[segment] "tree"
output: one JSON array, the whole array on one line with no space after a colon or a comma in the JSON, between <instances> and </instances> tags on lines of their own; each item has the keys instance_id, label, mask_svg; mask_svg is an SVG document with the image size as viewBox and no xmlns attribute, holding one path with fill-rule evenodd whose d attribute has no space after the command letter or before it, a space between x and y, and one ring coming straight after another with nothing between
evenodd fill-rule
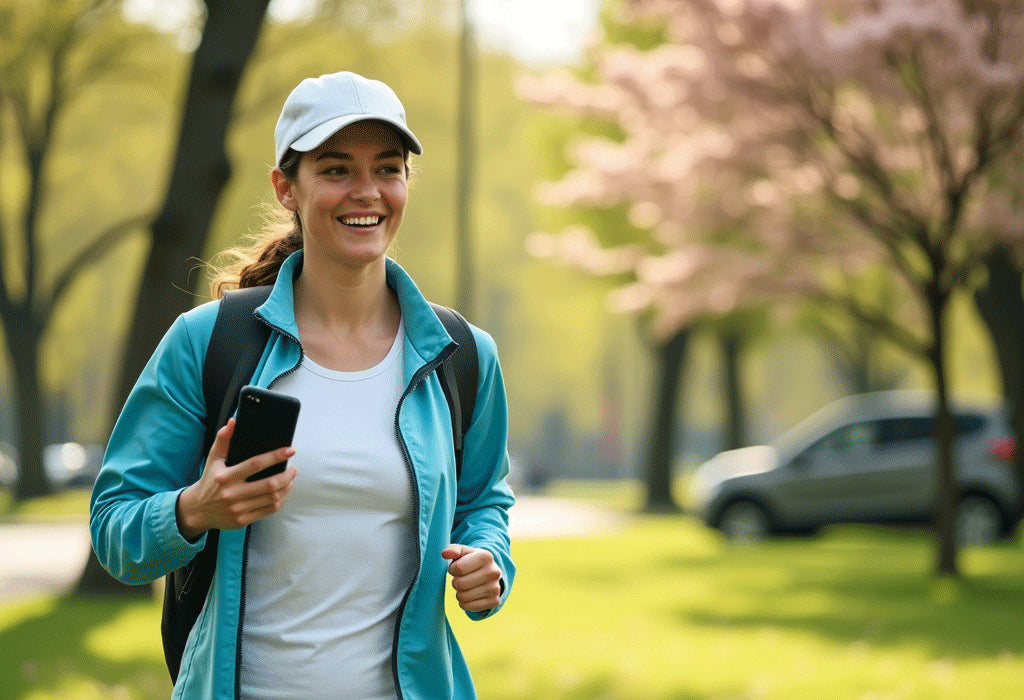
<instances>
[{"instance_id":1,"label":"tree","mask_svg":"<svg viewBox=\"0 0 1024 700\"><path fill-rule=\"evenodd\" d=\"M207 13L201 40L194 55L178 140L176 156L163 206L152 224L151 243L134 305L135 311L128 334L121 380L114 404L116 414L159 341L176 316L193 306L195 282L190 275L190 261L202 259L211 222L221 193L230 176L231 168L225 145L226 134L232 118L232 108L243 73L255 46L269 0L212 0L206 3Z\"/></svg>"},{"instance_id":2,"label":"tree","mask_svg":"<svg viewBox=\"0 0 1024 700\"><path fill-rule=\"evenodd\" d=\"M193 306L193 295L185 291L194 286L189 278L189 260L200 259L220 194L230 175L230 166L225 147L226 132L231 120L233 103L243 72L255 46L269 0L220 0L207 2L207 14L202 39L194 55L178 140L177 153L163 207L151 226L151 243L135 304L135 313L128 336L119 393L114 405L119 409L159 340L176 316ZM76 593L118 594L134 590L145 594L150 587L126 587L117 583L103 569L91 551L86 567L76 586Z\"/></svg>"},{"instance_id":3,"label":"tree","mask_svg":"<svg viewBox=\"0 0 1024 700\"><path fill-rule=\"evenodd\" d=\"M644 65L641 52L631 46L622 50L610 46L595 52L594 80L580 79L563 72L520 82L520 93L536 104L558 107L583 118L606 120L615 126L611 134L579 138L570 146L572 169L558 182L541 187L541 201L559 207L628 207L627 222L615 235L618 243L605 247L589 229L573 226L556 239L538 233L527 241L533 255L558 258L594 275L617 277L624 283L610 297L613 309L645 316L643 337L654 354L655 376L644 460L646 490L645 511L673 511L678 509L671 493L682 373L691 337L701 329L721 334L727 407L726 444L738 447L744 440L742 392L737 382L742 325L724 317L764 304L767 295L779 296L788 290L779 281L779 268L790 262L796 250L775 250L777 261L716 245L714 241L743 226L743 180L709 182L693 176L705 162L731 143L729 136L713 124L702 129L680 116L680 105L669 75L658 74L666 62L660 54ZM704 203L707 188L730 191L711 207Z\"/></svg>"},{"instance_id":4,"label":"tree","mask_svg":"<svg viewBox=\"0 0 1024 700\"><path fill-rule=\"evenodd\" d=\"M60 176L51 170L65 116L76 101L93 85L127 67L129 49L153 38L147 33L118 24L119 3L109 0L78 0L74 2L7 3L1 7L0 37L6 49L0 60L0 153L5 162L19 161L26 185L0 194L0 316L13 369L18 430L19 474L14 498L21 500L51 492L42 461L46 396L40 374L41 347L56 311L79 276L146 220L146 212L124 213L119 219L100 221L88 231L77 230L70 257L63 254L67 241L57 239L46 223L47 214L67 203L64 188L58 187Z\"/></svg>"},{"instance_id":5,"label":"tree","mask_svg":"<svg viewBox=\"0 0 1024 700\"><path fill-rule=\"evenodd\" d=\"M734 221L729 247L748 251L748 292L771 280L786 294L799 294L845 312L928 364L935 387L937 436L936 569L945 575L958 573L953 527L955 499L948 371L948 309L954 294L969 289L987 257L1000 246L1019 250L1023 230L1008 204L1021 196L997 170L1019 146L1024 106L1020 7L1016 3L896 0L844 2L809 0L803 3L630 0L622 4L626 21L661 21L667 41L646 53L628 48L608 51L600 86L563 91L579 104L613 106L625 134L621 148L595 144L579 173L563 182L579 200L600 191L643 206L669 252L640 261L632 294L671 327L680 307L692 304L675 281L689 274L692 239L678 232L718 230L699 209L721 210ZM904 304L886 305L870 294L881 274L898 285ZM691 197L702 182L717 193L713 199Z\"/></svg>"},{"instance_id":6,"label":"tree","mask_svg":"<svg viewBox=\"0 0 1024 700\"><path fill-rule=\"evenodd\" d=\"M1024 265L1012 251L1001 246L989 252L984 261L986 280L974 293L975 304L990 333L994 346L1011 428L1018 448L1014 450L1013 459L1018 483L1024 485L1024 451L1018 447L1024 444L1024 341L1024 296L1020 293L1024 286Z\"/></svg>"}]
</instances>

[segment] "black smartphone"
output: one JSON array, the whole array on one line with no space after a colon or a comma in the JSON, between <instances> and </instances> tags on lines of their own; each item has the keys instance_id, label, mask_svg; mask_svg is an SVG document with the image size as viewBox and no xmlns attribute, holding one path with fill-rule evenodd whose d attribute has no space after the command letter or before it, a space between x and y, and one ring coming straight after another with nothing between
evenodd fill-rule
<instances>
[{"instance_id":1,"label":"black smartphone","mask_svg":"<svg viewBox=\"0 0 1024 700\"><path fill-rule=\"evenodd\" d=\"M240 391L235 427L229 445L225 463L228 467L252 457L282 447L291 445L293 438L300 407L299 399L272 390L246 385ZM282 461L248 477L246 481L255 481L283 471L286 467L286 461Z\"/></svg>"}]
</instances>

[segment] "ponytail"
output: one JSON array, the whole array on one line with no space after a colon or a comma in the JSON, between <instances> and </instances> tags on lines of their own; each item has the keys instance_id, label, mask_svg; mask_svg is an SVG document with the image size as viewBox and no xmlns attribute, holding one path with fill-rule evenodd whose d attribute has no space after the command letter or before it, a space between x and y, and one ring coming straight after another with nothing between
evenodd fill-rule
<instances>
[{"instance_id":1,"label":"ponytail","mask_svg":"<svg viewBox=\"0 0 1024 700\"><path fill-rule=\"evenodd\" d=\"M274 284L283 261L290 255L303 247L301 223L297 213L286 212L277 207L268 207L262 231L254 237L249 246L233 247L223 251L216 257L223 262L211 265L214 272L210 287L212 298L220 298L227 290ZM280 168L288 178L296 178L301 153L290 149L283 158Z\"/></svg>"}]
</instances>

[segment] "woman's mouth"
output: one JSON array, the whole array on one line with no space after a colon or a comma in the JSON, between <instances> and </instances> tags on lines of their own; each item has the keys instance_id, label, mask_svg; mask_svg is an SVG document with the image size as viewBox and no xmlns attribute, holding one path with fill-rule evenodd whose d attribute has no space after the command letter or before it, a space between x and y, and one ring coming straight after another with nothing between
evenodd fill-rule
<instances>
[{"instance_id":1,"label":"woman's mouth","mask_svg":"<svg viewBox=\"0 0 1024 700\"><path fill-rule=\"evenodd\" d=\"M340 217L340 222L347 226L364 227L372 227L377 225L382 221L384 217L377 215L372 216L362 216Z\"/></svg>"}]
</instances>

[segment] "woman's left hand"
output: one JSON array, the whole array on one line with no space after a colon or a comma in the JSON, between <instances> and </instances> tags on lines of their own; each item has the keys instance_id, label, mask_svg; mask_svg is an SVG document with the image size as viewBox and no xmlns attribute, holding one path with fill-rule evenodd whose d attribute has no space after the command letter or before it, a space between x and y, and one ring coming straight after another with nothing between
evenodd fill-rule
<instances>
[{"instance_id":1,"label":"woman's left hand","mask_svg":"<svg viewBox=\"0 0 1024 700\"><path fill-rule=\"evenodd\" d=\"M456 599L463 610L474 612L482 612L490 610L498 606L502 590L500 581L501 571L495 562L492 554L487 550L459 544L451 544L442 551L442 557L452 561L447 570L452 577L452 586L456 593Z\"/></svg>"}]
</instances>

